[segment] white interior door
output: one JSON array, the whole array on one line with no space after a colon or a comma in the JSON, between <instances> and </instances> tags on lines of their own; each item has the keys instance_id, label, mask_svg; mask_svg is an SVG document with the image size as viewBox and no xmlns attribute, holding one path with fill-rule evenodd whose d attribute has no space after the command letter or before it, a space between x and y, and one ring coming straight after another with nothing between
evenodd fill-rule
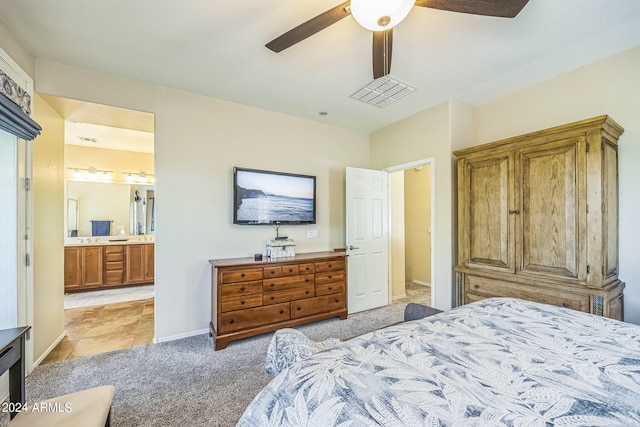
<instances>
[{"instance_id":1,"label":"white interior door","mask_svg":"<svg viewBox=\"0 0 640 427\"><path fill-rule=\"evenodd\" d=\"M389 261L388 186L388 172L347 167L346 172L346 242L348 257L348 312L353 313L382 306L389 304Z\"/></svg>"}]
</instances>

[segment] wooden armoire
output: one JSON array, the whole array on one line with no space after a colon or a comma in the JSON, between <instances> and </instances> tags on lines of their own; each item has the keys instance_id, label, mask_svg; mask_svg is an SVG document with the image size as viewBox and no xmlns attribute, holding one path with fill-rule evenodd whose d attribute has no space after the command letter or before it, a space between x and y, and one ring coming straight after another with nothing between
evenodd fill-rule
<instances>
[{"instance_id":1,"label":"wooden armoire","mask_svg":"<svg viewBox=\"0 0 640 427\"><path fill-rule=\"evenodd\" d=\"M618 277L618 171L617 142L624 129L606 115L453 152L458 160L458 262L456 269L456 298L459 305L494 296L514 297L561 306L623 320L623 283Z\"/></svg>"}]
</instances>

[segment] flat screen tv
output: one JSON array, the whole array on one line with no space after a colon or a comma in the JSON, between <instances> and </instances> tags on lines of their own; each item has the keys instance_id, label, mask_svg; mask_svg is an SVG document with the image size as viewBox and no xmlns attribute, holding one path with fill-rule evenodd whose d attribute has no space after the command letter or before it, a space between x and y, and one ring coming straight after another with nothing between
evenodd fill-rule
<instances>
[{"instance_id":1,"label":"flat screen tv","mask_svg":"<svg viewBox=\"0 0 640 427\"><path fill-rule=\"evenodd\" d=\"M234 202L233 215L233 224L266 225L297 224L316 224L316 176L311 176L272 171L233 167L233 198Z\"/></svg>"}]
</instances>

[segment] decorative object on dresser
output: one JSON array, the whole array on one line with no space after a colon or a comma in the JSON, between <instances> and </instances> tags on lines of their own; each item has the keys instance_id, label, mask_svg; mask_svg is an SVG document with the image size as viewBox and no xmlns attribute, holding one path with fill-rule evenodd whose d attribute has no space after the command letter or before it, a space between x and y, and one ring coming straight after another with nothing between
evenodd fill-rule
<instances>
[{"instance_id":1,"label":"decorative object on dresser","mask_svg":"<svg viewBox=\"0 0 640 427\"><path fill-rule=\"evenodd\" d=\"M230 341L333 317L347 318L346 296L347 290L346 254L333 252L301 253L292 258L272 259L266 258L262 261L256 261L252 258L218 259L209 261L212 267L212 308L210 330L216 350L224 349Z\"/></svg>"},{"instance_id":2,"label":"decorative object on dresser","mask_svg":"<svg viewBox=\"0 0 640 427\"><path fill-rule=\"evenodd\" d=\"M267 257L272 258L291 257L295 256L295 246L296 244L294 240L286 238L284 239L280 239L276 238L275 240L271 240L267 241L266 254Z\"/></svg>"},{"instance_id":3,"label":"decorative object on dresser","mask_svg":"<svg viewBox=\"0 0 640 427\"><path fill-rule=\"evenodd\" d=\"M561 306L623 320L623 283L618 277L618 179L617 140L624 130L607 115L453 152L458 159L458 264L455 269L458 306L493 296L514 297Z\"/></svg>"}]
</instances>

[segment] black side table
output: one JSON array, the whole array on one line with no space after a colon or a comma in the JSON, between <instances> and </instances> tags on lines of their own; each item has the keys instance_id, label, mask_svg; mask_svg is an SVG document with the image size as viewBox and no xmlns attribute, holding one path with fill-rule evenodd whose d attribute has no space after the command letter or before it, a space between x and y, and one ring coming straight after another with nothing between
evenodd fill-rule
<instances>
[{"instance_id":1,"label":"black side table","mask_svg":"<svg viewBox=\"0 0 640 427\"><path fill-rule=\"evenodd\" d=\"M0 330L0 376L9 369L9 389L10 409L10 420L16 416L20 409L24 408L25 402L25 374L26 374L24 357L25 353L25 348L26 332L32 327L27 326L8 329Z\"/></svg>"}]
</instances>

